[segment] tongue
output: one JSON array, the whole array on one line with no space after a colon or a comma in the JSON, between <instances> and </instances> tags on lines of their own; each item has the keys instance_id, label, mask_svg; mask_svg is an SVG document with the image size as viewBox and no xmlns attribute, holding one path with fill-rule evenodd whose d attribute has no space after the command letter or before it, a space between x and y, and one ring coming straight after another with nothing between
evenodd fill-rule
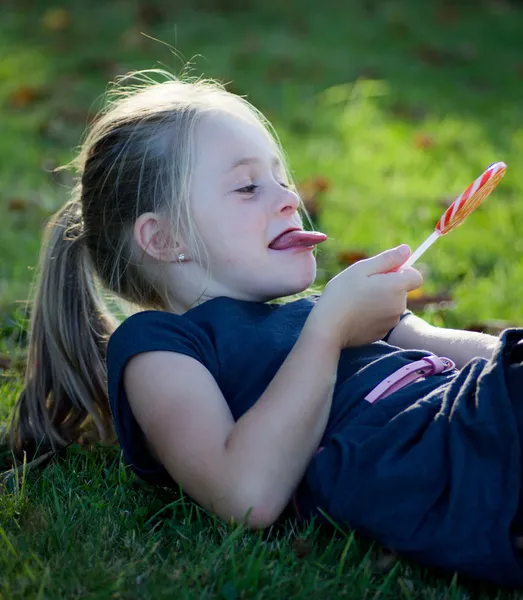
<instances>
[{"instance_id":1,"label":"tongue","mask_svg":"<svg viewBox=\"0 0 523 600\"><path fill-rule=\"evenodd\" d=\"M290 232L283 234L270 244L269 248L276 250L284 250L292 247L301 246L310 246L318 244L326 240L328 236L325 234L319 232L307 231L290 231Z\"/></svg>"}]
</instances>

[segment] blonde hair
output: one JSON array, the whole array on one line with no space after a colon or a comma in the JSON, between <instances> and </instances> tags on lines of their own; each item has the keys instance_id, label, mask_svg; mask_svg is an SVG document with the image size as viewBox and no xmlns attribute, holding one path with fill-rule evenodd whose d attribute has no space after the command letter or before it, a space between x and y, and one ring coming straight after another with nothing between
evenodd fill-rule
<instances>
[{"instance_id":1,"label":"blonde hair","mask_svg":"<svg viewBox=\"0 0 523 600\"><path fill-rule=\"evenodd\" d=\"M133 305L146 309L167 310L168 302L161 276L144 267L133 233L133 226L140 213L153 212L170 217L173 240L182 231L199 260L204 260L205 248L192 221L189 194L194 156L194 130L205 114L225 111L259 124L270 137L285 170L289 183L294 184L276 132L262 114L243 98L229 92L217 81L178 79L165 71L149 70L129 74L118 79L107 94L105 106L93 123L77 156L72 162L78 176L70 200L52 216L44 231L30 324L30 342L24 388L15 405L9 431L11 447L18 454L25 451L32 456L37 449L59 449L88 431L92 439L111 441L114 435L107 393L106 343L118 324L100 293L101 286ZM311 222L302 202L299 208ZM164 81L156 81L152 75L159 75Z\"/></svg>"}]
</instances>

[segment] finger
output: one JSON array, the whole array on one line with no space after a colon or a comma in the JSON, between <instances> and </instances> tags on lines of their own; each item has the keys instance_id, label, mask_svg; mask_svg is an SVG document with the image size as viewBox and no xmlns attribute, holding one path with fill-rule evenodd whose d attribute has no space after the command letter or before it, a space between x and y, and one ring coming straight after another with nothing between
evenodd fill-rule
<instances>
[{"instance_id":1,"label":"finger","mask_svg":"<svg viewBox=\"0 0 523 600\"><path fill-rule=\"evenodd\" d=\"M399 285L406 291L411 291L416 289L420 287L423 283L423 276L417 269L410 267L389 275L394 275Z\"/></svg>"},{"instance_id":2,"label":"finger","mask_svg":"<svg viewBox=\"0 0 523 600\"><path fill-rule=\"evenodd\" d=\"M411 251L408 245L404 244L399 247L387 250L375 256L363 261L365 269L368 275L388 273L388 272L395 271L404 263L410 255Z\"/></svg>"}]
</instances>

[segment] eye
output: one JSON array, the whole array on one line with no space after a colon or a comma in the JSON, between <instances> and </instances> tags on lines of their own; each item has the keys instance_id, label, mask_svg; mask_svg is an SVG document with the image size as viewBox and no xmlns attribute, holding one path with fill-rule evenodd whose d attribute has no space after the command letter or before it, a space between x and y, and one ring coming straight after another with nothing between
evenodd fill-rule
<instances>
[{"instance_id":1,"label":"eye","mask_svg":"<svg viewBox=\"0 0 523 600\"><path fill-rule=\"evenodd\" d=\"M260 186L253 184L237 189L236 191L240 193L251 194L255 193L256 189Z\"/></svg>"}]
</instances>

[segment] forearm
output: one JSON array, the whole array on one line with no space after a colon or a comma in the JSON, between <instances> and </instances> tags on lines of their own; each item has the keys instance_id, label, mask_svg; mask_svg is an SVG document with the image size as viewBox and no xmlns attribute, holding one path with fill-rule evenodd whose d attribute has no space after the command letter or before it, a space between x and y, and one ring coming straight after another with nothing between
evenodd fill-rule
<instances>
[{"instance_id":1,"label":"forearm","mask_svg":"<svg viewBox=\"0 0 523 600\"><path fill-rule=\"evenodd\" d=\"M331 406L340 351L326 338L306 325L292 350L267 388L256 404L237 421L227 441L226 449L236 473L241 475L241 485L248 489L247 496L258 500L257 513L264 515L267 522L272 522L281 513L302 477L311 458L317 449L326 427Z\"/></svg>"},{"instance_id":2,"label":"forearm","mask_svg":"<svg viewBox=\"0 0 523 600\"><path fill-rule=\"evenodd\" d=\"M445 356L452 359L456 364L457 368L461 368L471 360L476 357L482 357L490 359L499 341L496 337L482 333L449 329L442 329L427 337L426 349L440 356Z\"/></svg>"},{"instance_id":3,"label":"forearm","mask_svg":"<svg viewBox=\"0 0 523 600\"><path fill-rule=\"evenodd\" d=\"M402 348L427 350L439 356L445 356L453 360L458 368L461 368L474 357L483 357L489 359L499 343L499 338L491 335L475 332L434 327L414 315L409 315L398 325L389 338L389 342Z\"/></svg>"}]
</instances>

